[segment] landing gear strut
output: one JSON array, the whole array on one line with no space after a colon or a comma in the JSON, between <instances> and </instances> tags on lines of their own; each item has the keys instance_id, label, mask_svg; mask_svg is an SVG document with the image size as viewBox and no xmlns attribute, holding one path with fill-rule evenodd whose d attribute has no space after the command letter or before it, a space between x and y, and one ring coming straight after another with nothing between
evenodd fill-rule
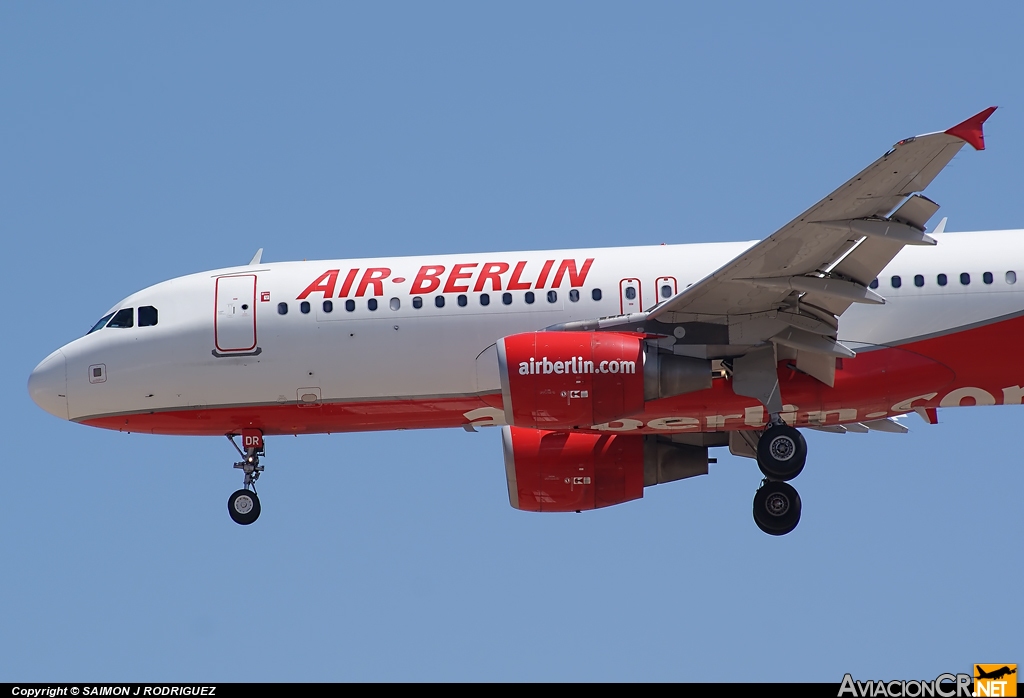
<instances>
[{"instance_id":1,"label":"landing gear strut","mask_svg":"<svg viewBox=\"0 0 1024 698\"><path fill-rule=\"evenodd\" d=\"M779 536L784 535L795 529L800 519L802 505L798 492L788 482L799 475L804 468L807 452L806 440L798 430L786 424L775 415L771 423L761 436L757 445L757 464L765 477L754 498L753 505L753 516L756 524L766 534Z\"/></svg>"},{"instance_id":2,"label":"landing gear strut","mask_svg":"<svg viewBox=\"0 0 1024 698\"><path fill-rule=\"evenodd\" d=\"M233 464L234 468L243 470L244 475L243 488L234 492L228 499L228 510L232 520L241 525L247 525L256 521L261 512L261 507L255 488L255 484L264 468L259 463L259 457L265 455L262 433L246 431L242 434L244 451L234 442L234 434L227 437L243 459L239 462Z\"/></svg>"}]
</instances>

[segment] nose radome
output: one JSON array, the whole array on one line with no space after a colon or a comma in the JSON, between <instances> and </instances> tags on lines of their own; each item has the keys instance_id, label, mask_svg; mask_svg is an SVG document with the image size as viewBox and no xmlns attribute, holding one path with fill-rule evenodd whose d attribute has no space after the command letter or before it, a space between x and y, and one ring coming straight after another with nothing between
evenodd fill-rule
<instances>
[{"instance_id":1,"label":"nose radome","mask_svg":"<svg viewBox=\"0 0 1024 698\"><path fill-rule=\"evenodd\" d=\"M28 389L31 397L36 404L47 412L62 419L69 420L69 415L67 398L66 361L64 354L58 349L40 362L30 375L28 383Z\"/></svg>"}]
</instances>

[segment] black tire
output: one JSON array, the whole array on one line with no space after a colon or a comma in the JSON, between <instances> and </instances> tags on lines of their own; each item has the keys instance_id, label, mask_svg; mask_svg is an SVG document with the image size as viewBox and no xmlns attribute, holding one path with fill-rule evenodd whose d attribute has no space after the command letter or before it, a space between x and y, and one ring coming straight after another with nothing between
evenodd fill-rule
<instances>
[{"instance_id":1,"label":"black tire","mask_svg":"<svg viewBox=\"0 0 1024 698\"><path fill-rule=\"evenodd\" d=\"M798 476L804 468L807 452L806 442L799 430L784 424L770 426L758 440L757 455L757 463L763 474L771 480L788 481Z\"/></svg>"},{"instance_id":2,"label":"black tire","mask_svg":"<svg viewBox=\"0 0 1024 698\"><path fill-rule=\"evenodd\" d=\"M782 482L768 481L756 492L753 502L753 516L756 524L764 532L770 535L781 536L789 533L795 529L800 520L802 505L798 492L788 483Z\"/></svg>"},{"instance_id":3,"label":"black tire","mask_svg":"<svg viewBox=\"0 0 1024 698\"><path fill-rule=\"evenodd\" d=\"M228 504L228 511L233 521L241 525L248 525L256 521L260 514L261 508L259 500L255 492L250 490L242 489L235 492L229 497Z\"/></svg>"}]
</instances>

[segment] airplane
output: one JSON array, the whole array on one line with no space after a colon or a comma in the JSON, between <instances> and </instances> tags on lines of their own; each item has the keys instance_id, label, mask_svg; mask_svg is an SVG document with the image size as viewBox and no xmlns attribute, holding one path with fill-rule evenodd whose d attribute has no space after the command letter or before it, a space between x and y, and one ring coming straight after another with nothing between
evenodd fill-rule
<instances>
[{"instance_id":1,"label":"airplane","mask_svg":"<svg viewBox=\"0 0 1024 698\"><path fill-rule=\"evenodd\" d=\"M993 106L947 130L901 140L872 164L770 236L759 241L389 258L263 263L261 248L248 264L171 279L134 293L112 307L83 335L50 354L30 373L28 392L41 409L65 420L120 432L227 436L240 455L244 486L228 498L229 515L242 526L253 523L262 511L255 487L269 436L402 429L499 427L511 507L527 511L580 512L640 499L646 487L709 474L713 447L756 461L762 477L753 502L754 523L768 535L786 535L797 527L803 504L791 482L804 469L808 447L800 429L858 433L907 431L897 419L912 412L935 424L939 407L1022 403L1024 388L1015 350L1024 343L1024 230L945 233L946 219L925 232L939 205L921 193L965 144L984 150L983 124L995 110Z\"/></svg>"},{"instance_id":2,"label":"airplane","mask_svg":"<svg viewBox=\"0 0 1024 698\"><path fill-rule=\"evenodd\" d=\"M992 679L997 680L1009 675L1016 673L1016 668L1011 669L1009 666L1004 666L991 672L987 672L976 666L976 670L977 674L975 678L980 679Z\"/></svg>"}]
</instances>

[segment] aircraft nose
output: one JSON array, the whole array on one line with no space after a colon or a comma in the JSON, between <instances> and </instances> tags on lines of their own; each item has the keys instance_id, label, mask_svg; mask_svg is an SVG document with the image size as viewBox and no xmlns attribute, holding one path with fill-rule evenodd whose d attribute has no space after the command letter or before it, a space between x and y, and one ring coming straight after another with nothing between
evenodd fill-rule
<instances>
[{"instance_id":1,"label":"aircraft nose","mask_svg":"<svg viewBox=\"0 0 1024 698\"><path fill-rule=\"evenodd\" d=\"M66 383L66 360L62 351L57 350L40 362L30 375L28 383L28 390L33 401L46 412L65 420L69 419Z\"/></svg>"}]
</instances>

